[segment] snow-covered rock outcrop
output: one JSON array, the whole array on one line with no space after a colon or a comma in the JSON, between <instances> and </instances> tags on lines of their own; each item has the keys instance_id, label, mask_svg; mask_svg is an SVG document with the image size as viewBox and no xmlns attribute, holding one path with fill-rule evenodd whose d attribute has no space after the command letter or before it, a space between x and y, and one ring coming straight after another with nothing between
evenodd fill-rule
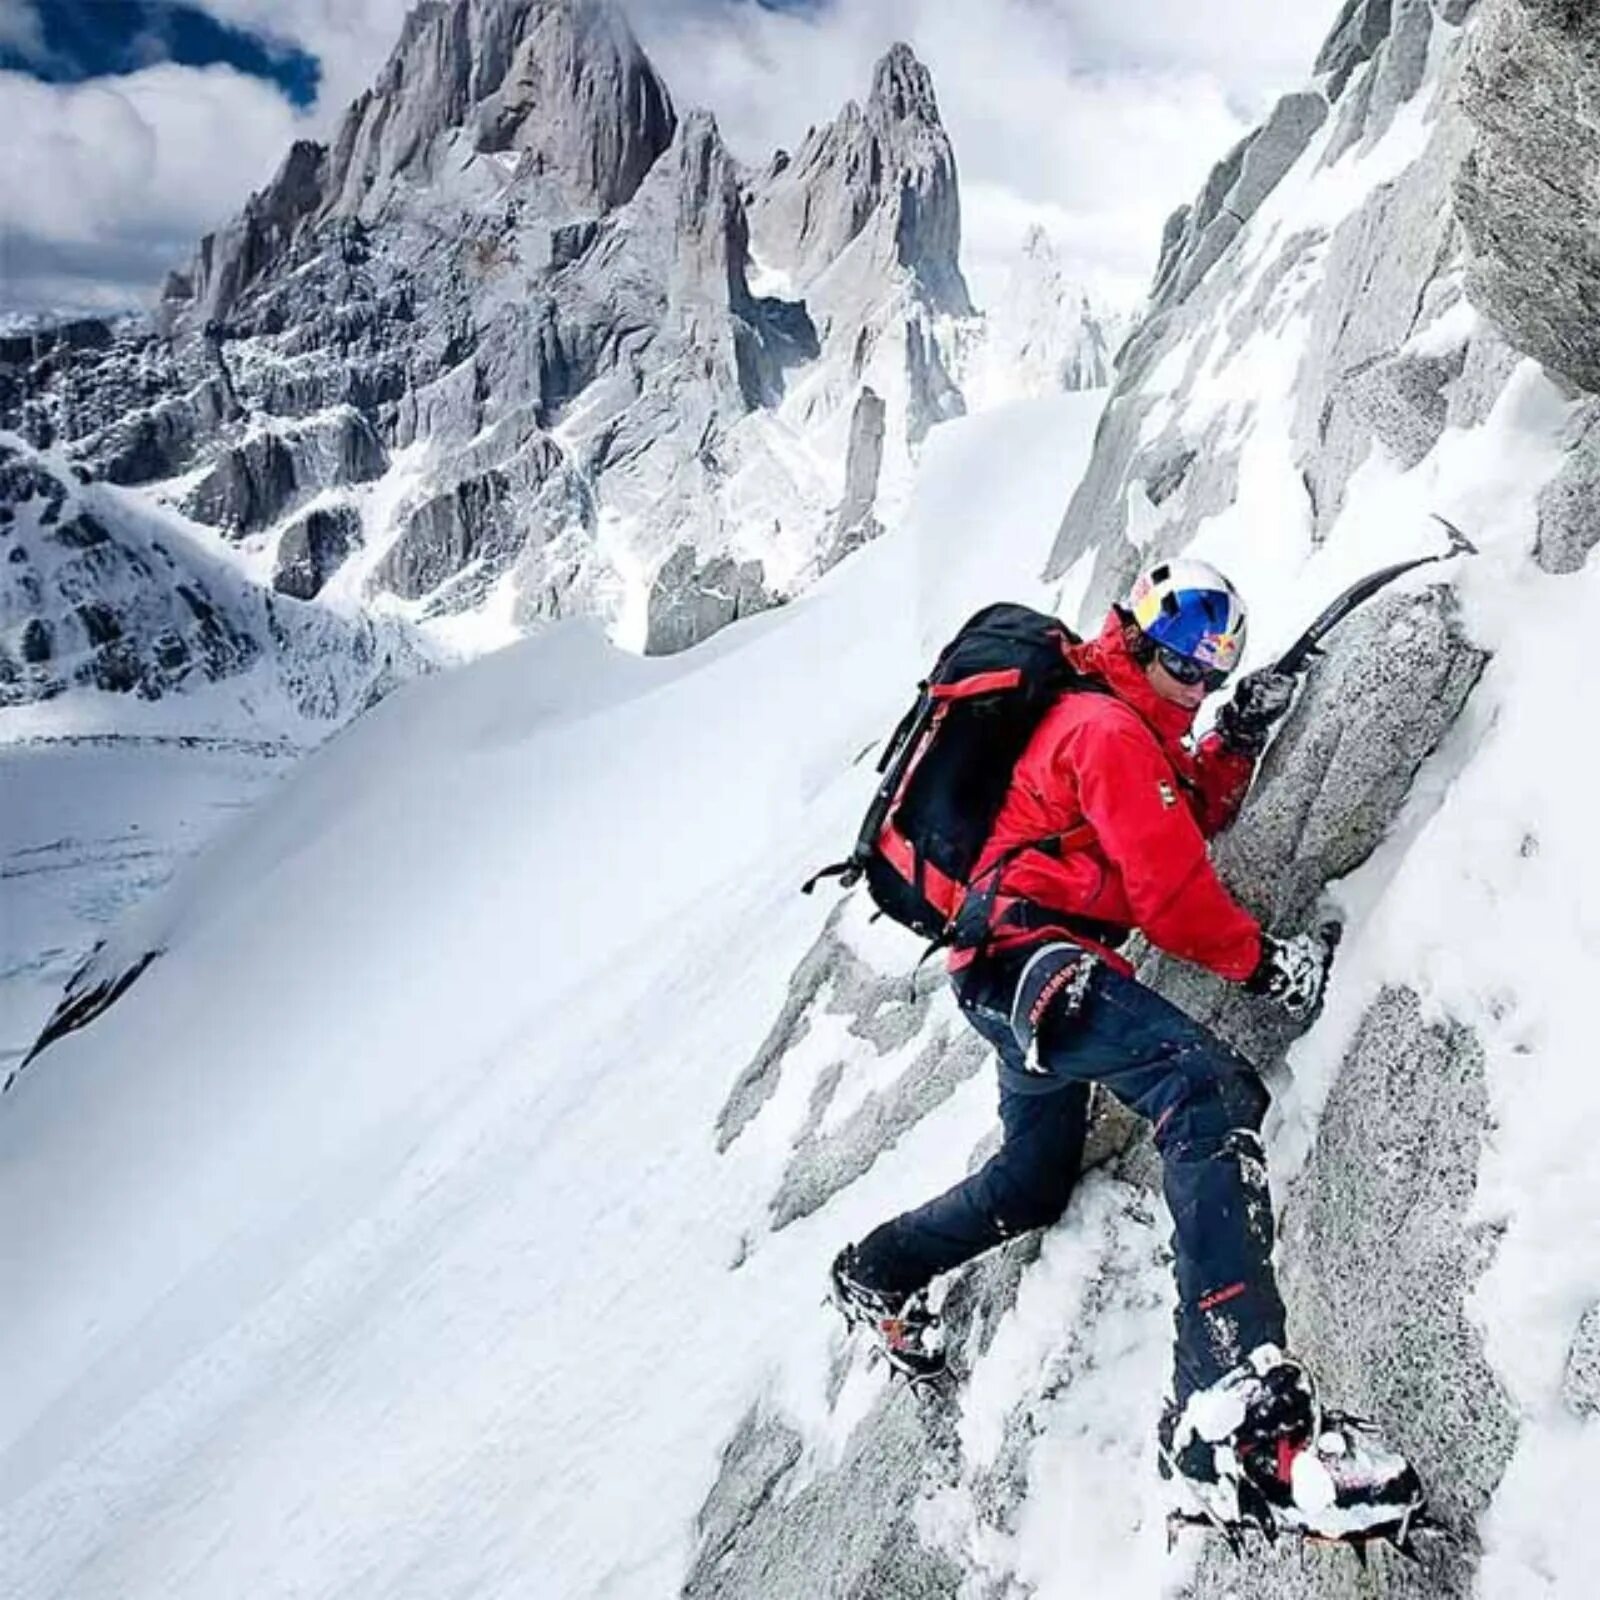
<instances>
[{"instance_id":1,"label":"snow-covered rock outcrop","mask_svg":"<svg viewBox=\"0 0 1600 1600\"><path fill-rule=\"evenodd\" d=\"M707 113L682 114L609 0L433 0L414 9L373 88L354 101L328 145L297 142L270 184L168 281L156 322L82 323L0 342L0 422L91 472L166 504L240 549L256 582L348 616L373 611L417 622L454 650L472 653L564 616L596 615L629 646L671 651L791 594L883 525L904 497L912 453L932 424L963 409L945 351L970 307L960 271L957 174L926 69L901 45L880 62L868 97L759 176L737 166Z\"/></svg>"},{"instance_id":2,"label":"snow-covered rock outcrop","mask_svg":"<svg viewBox=\"0 0 1600 1600\"><path fill-rule=\"evenodd\" d=\"M37 451L17 436L0 434L0 707L48 700L76 688L131 694L147 701L253 672L269 681L287 710L310 721L335 722L349 717L428 664L404 629L363 618L345 619L262 589L186 537L183 526L152 512L116 486L86 482L55 454Z\"/></svg>"}]
</instances>

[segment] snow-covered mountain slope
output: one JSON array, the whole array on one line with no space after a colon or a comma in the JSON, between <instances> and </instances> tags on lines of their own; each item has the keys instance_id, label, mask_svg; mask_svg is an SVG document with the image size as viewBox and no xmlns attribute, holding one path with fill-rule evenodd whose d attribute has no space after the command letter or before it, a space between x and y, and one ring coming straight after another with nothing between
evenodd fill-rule
<instances>
[{"instance_id":1,"label":"snow-covered mountain slope","mask_svg":"<svg viewBox=\"0 0 1600 1600\"><path fill-rule=\"evenodd\" d=\"M861 754L892 718L929 648L997 588L1024 594L1087 449L1099 397L1082 395L956 425L930 438L918 514L795 603L668 661L620 655L583 622L398 692L317 753L229 839L126 921L101 961L163 951L103 1018L40 1056L0 1103L0 1207L31 1226L6 1231L0 1564L8 1594L127 1595L156 1580L164 1594L663 1594L685 1571L693 1513L714 1479L719 1448L754 1395L787 1384L825 1428L824 1376L835 1334L814 1301L829 1240L914 1180L916 1161L960 1162L986 1095L974 1084L825 1218L769 1236L766 1203L790 1156L792 1094L719 1155L717 1114L830 908L795 893L800 877L839 845L873 777Z\"/></svg>"},{"instance_id":2,"label":"snow-covered mountain slope","mask_svg":"<svg viewBox=\"0 0 1600 1600\"><path fill-rule=\"evenodd\" d=\"M255 584L241 555L207 530L115 484L86 482L58 452L36 450L16 435L0 434L0 857L0 1084L14 1069L59 1001L63 986L117 914L165 879L227 819L340 724L431 664L426 648L403 623L333 613Z\"/></svg>"},{"instance_id":3,"label":"snow-covered mountain slope","mask_svg":"<svg viewBox=\"0 0 1600 1600\"><path fill-rule=\"evenodd\" d=\"M288 736L247 738L222 732L196 732L188 717L180 727L158 718L137 732L120 713L109 729L98 731L81 719L76 731L12 737L0 749L0 896L0 1088L17 1070L95 945L127 910L166 883L177 868L292 770L304 747Z\"/></svg>"}]
</instances>

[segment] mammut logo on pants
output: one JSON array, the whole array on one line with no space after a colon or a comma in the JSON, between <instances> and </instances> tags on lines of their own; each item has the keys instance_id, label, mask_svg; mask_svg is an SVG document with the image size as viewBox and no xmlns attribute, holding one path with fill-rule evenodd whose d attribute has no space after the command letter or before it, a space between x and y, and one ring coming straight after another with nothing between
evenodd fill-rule
<instances>
[{"instance_id":1,"label":"mammut logo on pants","mask_svg":"<svg viewBox=\"0 0 1600 1600\"><path fill-rule=\"evenodd\" d=\"M1040 1022L1048 1008L1063 992L1076 986L1080 989L1087 974L1080 972L1081 962L1064 968L1050 979L1041 990L1029 1011L1028 1018L1030 1028L1036 1032Z\"/></svg>"}]
</instances>

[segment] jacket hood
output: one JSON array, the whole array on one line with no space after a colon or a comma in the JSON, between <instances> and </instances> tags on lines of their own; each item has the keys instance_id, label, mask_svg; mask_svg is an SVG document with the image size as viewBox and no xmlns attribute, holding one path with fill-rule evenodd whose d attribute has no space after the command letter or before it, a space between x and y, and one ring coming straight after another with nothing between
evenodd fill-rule
<instances>
[{"instance_id":1,"label":"jacket hood","mask_svg":"<svg viewBox=\"0 0 1600 1600\"><path fill-rule=\"evenodd\" d=\"M1101 678L1118 698L1135 710L1157 735L1163 745L1179 747L1192 730L1197 711L1164 699L1152 686L1144 670L1131 656L1123 637L1124 619L1114 607L1106 617L1099 636L1069 652L1075 669Z\"/></svg>"}]
</instances>

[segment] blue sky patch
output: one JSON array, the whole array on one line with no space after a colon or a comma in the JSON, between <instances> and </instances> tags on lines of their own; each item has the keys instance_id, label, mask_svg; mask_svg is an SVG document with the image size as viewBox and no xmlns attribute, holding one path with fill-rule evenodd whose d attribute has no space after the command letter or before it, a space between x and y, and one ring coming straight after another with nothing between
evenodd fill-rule
<instances>
[{"instance_id":1,"label":"blue sky patch","mask_svg":"<svg viewBox=\"0 0 1600 1600\"><path fill-rule=\"evenodd\" d=\"M25 49L0 43L0 69L19 71L51 83L74 83L128 73L162 62L197 67L221 64L276 84L295 107L305 108L315 100L321 74L318 59L290 43L270 40L221 22L197 6L178 0L43 0L34 8L40 24L40 47Z\"/></svg>"}]
</instances>

